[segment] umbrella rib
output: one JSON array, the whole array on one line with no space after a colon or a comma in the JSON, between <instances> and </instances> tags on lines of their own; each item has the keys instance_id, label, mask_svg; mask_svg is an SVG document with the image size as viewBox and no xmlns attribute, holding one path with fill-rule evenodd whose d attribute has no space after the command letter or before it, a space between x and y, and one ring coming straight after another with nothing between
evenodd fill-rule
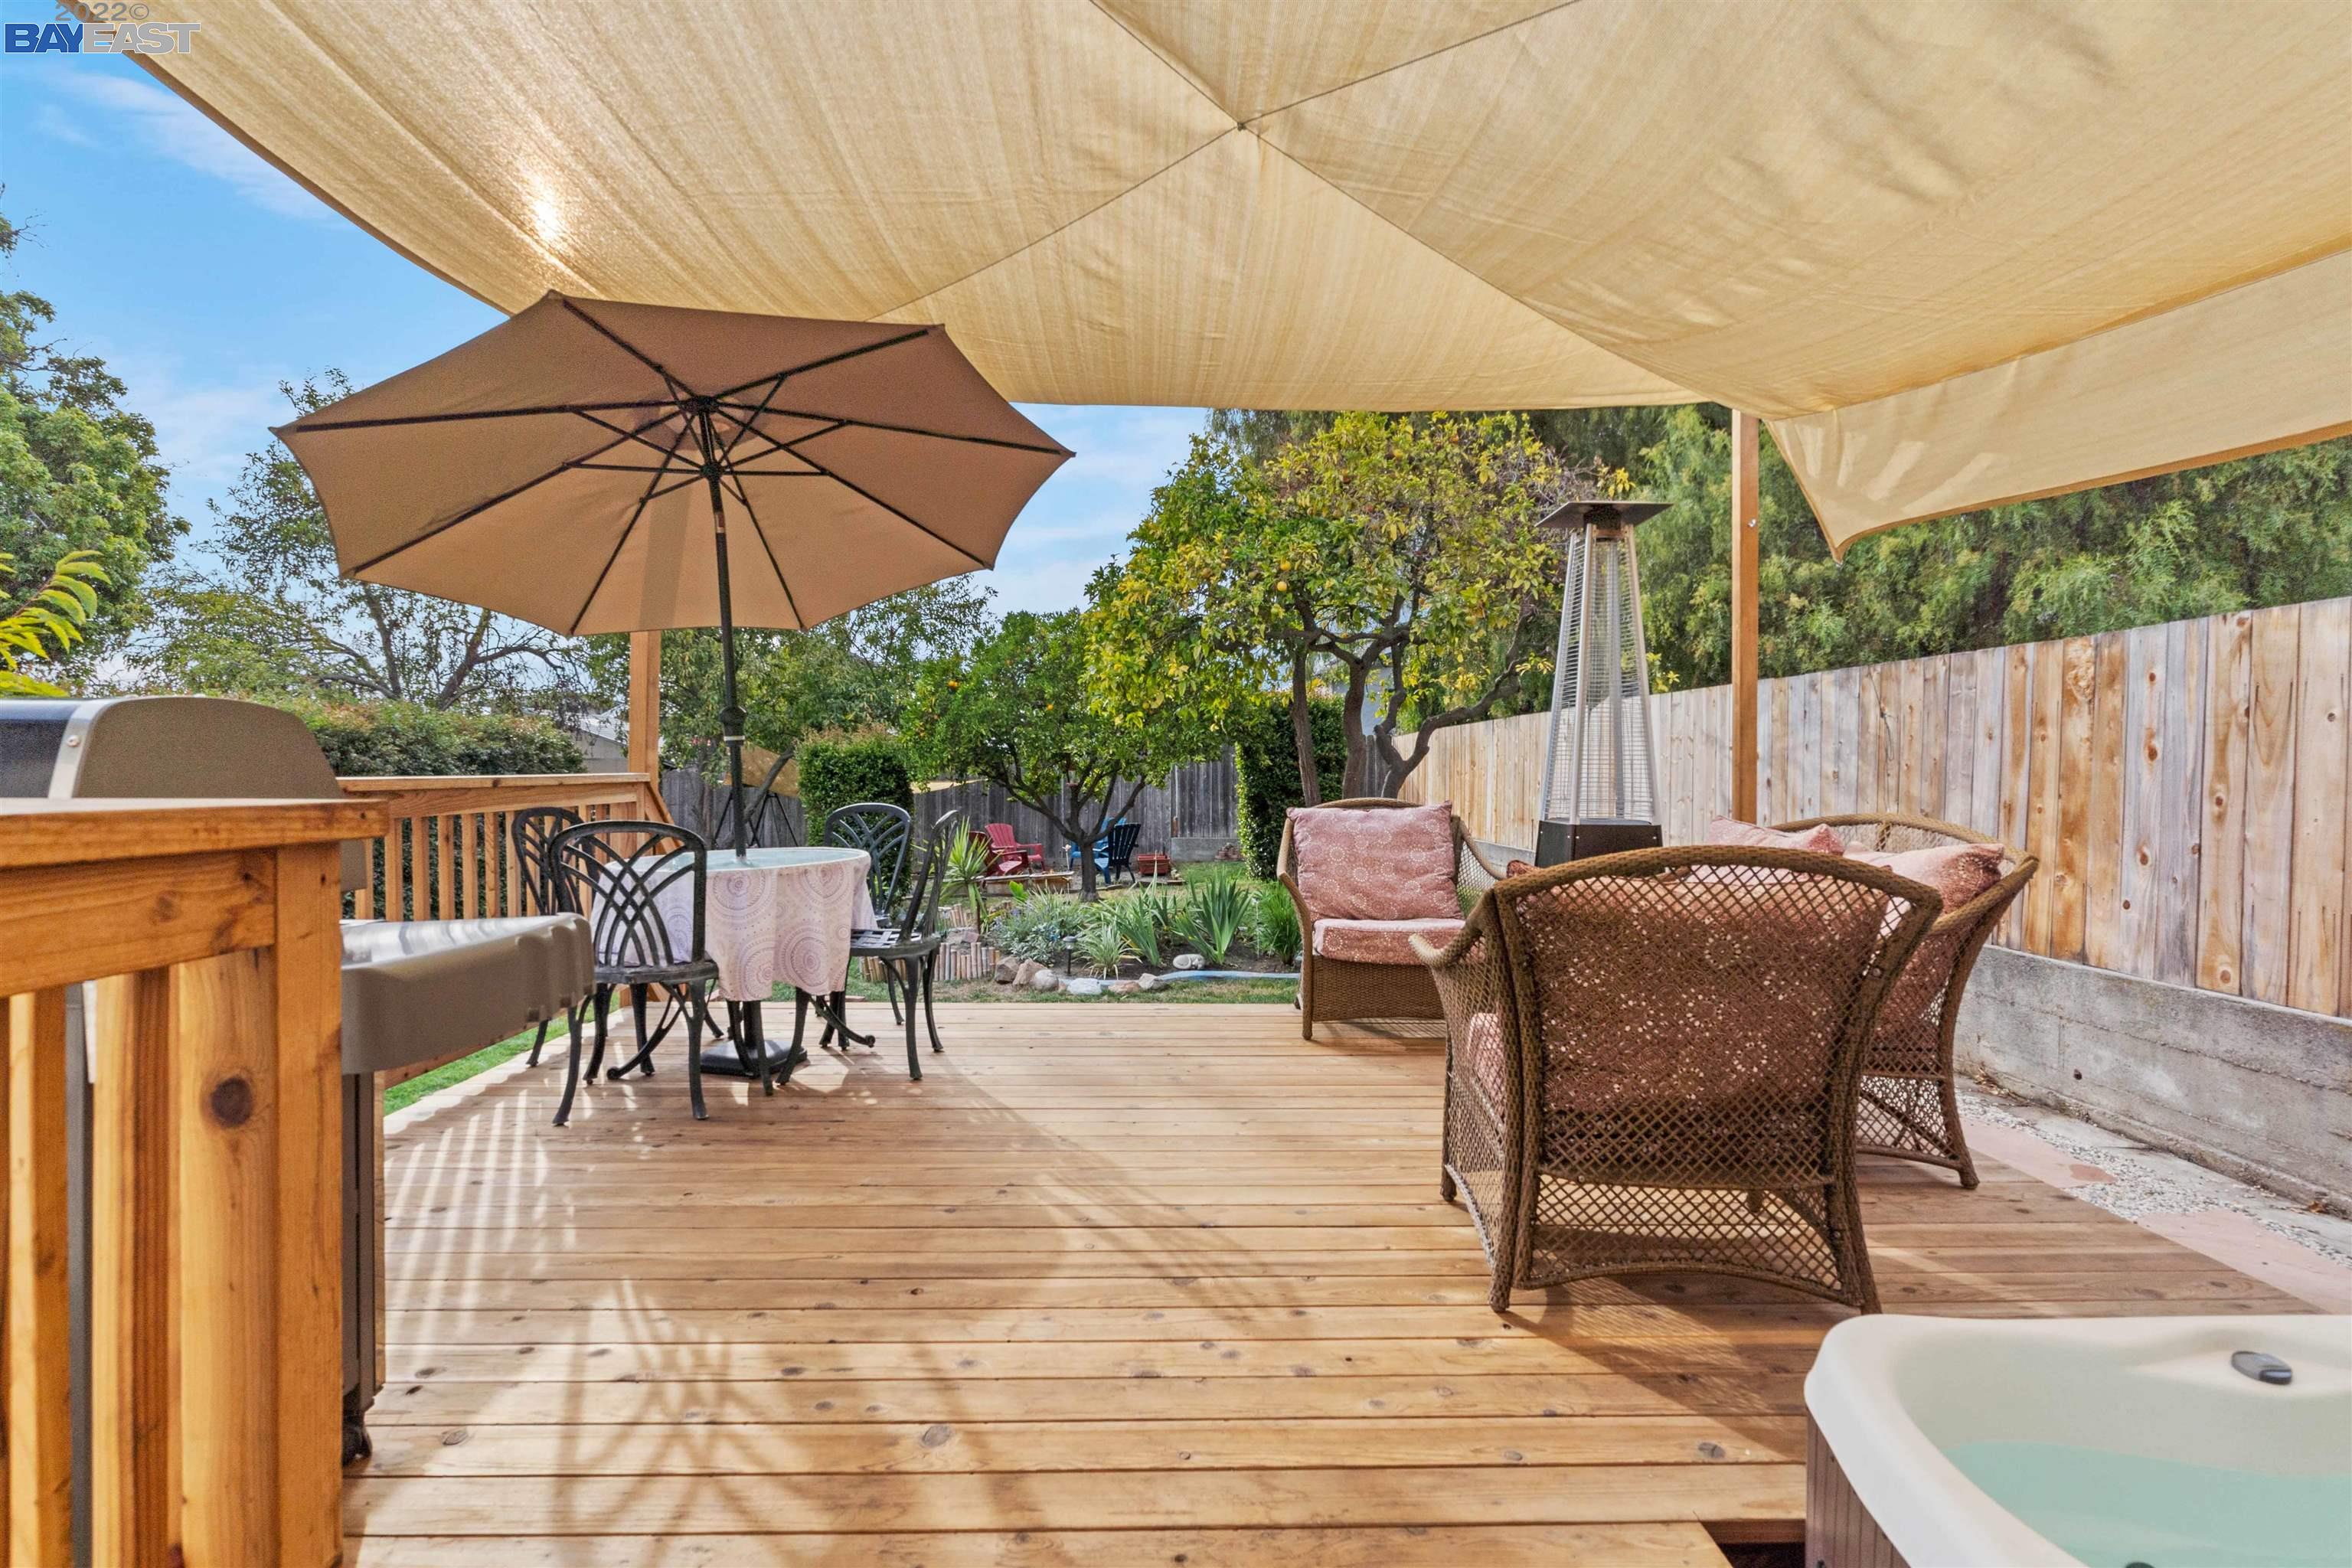
<instances>
[{"instance_id":1,"label":"umbrella rib","mask_svg":"<svg viewBox=\"0 0 2352 1568\"><path fill-rule=\"evenodd\" d=\"M583 310L569 296L558 295L558 299L569 312L627 353L660 375L670 390L674 401L683 401L691 395L689 389L665 367Z\"/></svg>"},{"instance_id":2,"label":"umbrella rib","mask_svg":"<svg viewBox=\"0 0 2352 1568\"><path fill-rule=\"evenodd\" d=\"M885 340L822 356L780 372L756 377L712 395L717 398L731 397L768 381L781 382L793 376L911 342L928 335L932 329L926 325Z\"/></svg>"},{"instance_id":3,"label":"umbrella rib","mask_svg":"<svg viewBox=\"0 0 2352 1568\"><path fill-rule=\"evenodd\" d=\"M799 629L807 630L807 624L798 607L796 600L748 496L734 471L730 468L725 477L730 480L736 498L742 506L783 593L796 626Z\"/></svg>"},{"instance_id":4,"label":"umbrella rib","mask_svg":"<svg viewBox=\"0 0 2352 1568\"><path fill-rule=\"evenodd\" d=\"M737 426L737 431L720 456L720 461L733 464L736 449L747 436L756 434L771 443L772 447L781 448L782 444L765 431L755 431L754 422L764 414L783 383L784 375L779 375L770 383L768 390L748 419L736 416L730 409L726 416ZM711 404L715 412L721 406L715 398Z\"/></svg>"},{"instance_id":5,"label":"umbrella rib","mask_svg":"<svg viewBox=\"0 0 2352 1568\"><path fill-rule=\"evenodd\" d=\"M831 428L809 432L780 444L788 447L846 426L961 443L982 445L1063 457L1074 455L1057 444L1044 446L1003 438L958 434L879 421L788 408L770 408L767 412L795 417L832 421Z\"/></svg>"},{"instance_id":6,"label":"umbrella rib","mask_svg":"<svg viewBox=\"0 0 2352 1568\"><path fill-rule=\"evenodd\" d=\"M656 427L669 416L666 414L662 419L652 420L632 431L583 410L574 410L579 416L601 427L636 441L653 451L663 453L666 464L675 447L666 449L644 436L643 432Z\"/></svg>"},{"instance_id":7,"label":"umbrella rib","mask_svg":"<svg viewBox=\"0 0 2352 1568\"><path fill-rule=\"evenodd\" d=\"M661 473L667 471L667 460L665 469L656 472L646 487L623 531L570 626L567 635L577 635L577 629L593 601L650 501L665 491L656 490ZM668 451L668 456L673 457L687 437L688 426L682 423Z\"/></svg>"},{"instance_id":8,"label":"umbrella rib","mask_svg":"<svg viewBox=\"0 0 2352 1568\"><path fill-rule=\"evenodd\" d=\"M675 399L663 398L639 401L551 405L484 410L459 411L402 416L389 416L306 422L302 420L280 428L296 434L415 426L455 422L571 414L585 416L591 412L674 407Z\"/></svg>"},{"instance_id":9,"label":"umbrella rib","mask_svg":"<svg viewBox=\"0 0 2352 1568\"><path fill-rule=\"evenodd\" d=\"M577 458L570 459L506 491L485 500L392 549L348 568L345 574L352 577L413 548L479 514L580 466L584 462L619 447L629 437L625 435ZM648 428L661 421L656 419L644 427Z\"/></svg>"},{"instance_id":10,"label":"umbrella rib","mask_svg":"<svg viewBox=\"0 0 2352 1568\"><path fill-rule=\"evenodd\" d=\"M976 569L986 569L990 563L885 500L826 467L817 459L795 453L816 468L821 475L832 479L837 483L971 561Z\"/></svg>"}]
</instances>

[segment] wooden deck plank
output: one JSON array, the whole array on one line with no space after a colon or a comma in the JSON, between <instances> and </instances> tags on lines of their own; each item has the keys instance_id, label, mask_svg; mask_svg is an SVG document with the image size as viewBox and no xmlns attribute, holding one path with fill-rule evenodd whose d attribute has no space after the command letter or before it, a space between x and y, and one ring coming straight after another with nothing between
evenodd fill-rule
<instances>
[{"instance_id":1,"label":"wooden deck plank","mask_svg":"<svg viewBox=\"0 0 2352 1568\"><path fill-rule=\"evenodd\" d=\"M856 1568L1099 1568L1124 1563L1180 1563L1189 1568L1553 1568L1570 1563L1607 1563L1612 1568L1725 1568L1726 1559L1705 1529L1692 1522L1636 1524L1256 1530L975 1532L804 1536L793 1542L791 1563ZM355 1542L351 1568L467 1568L491 1562L507 1568L773 1568L780 1560L776 1536L740 1535L642 1536L365 1538Z\"/></svg>"},{"instance_id":2,"label":"wooden deck plank","mask_svg":"<svg viewBox=\"0 0 2352 1568\"><path fill-rule=\"evenodd\" d=\"M586 1088L571 1128L550 1127L555 1071L519 1069L388 1129L388 1373L374 1415L378 1457L349 1474L346 1521L354 1568L797 1563L1389 1565L1586 1562L1724 1568L1713 1539L1794 1540L1801 1510L1801 1378L1840 1309L1744 1282L1698 1277L1596 1282L1523 1297L1507 1318L1485 1309L1485 1266L1465 1215L1434 1198L1440 1061L1433 1043L1368 1035L1302 1043L1287 1007L1000 1005L947 1009L948 1051L910 1085L887 1050L821 1058L774 1100L713 1081L713 1121L691 1122L677 1071ZM2278 1292L1999 1165L1965 1193L1944 1172L1865 1161L1864 1222L1889 1310L1998 1316L2294 1310Z\"/></svg>"}]
</instances>

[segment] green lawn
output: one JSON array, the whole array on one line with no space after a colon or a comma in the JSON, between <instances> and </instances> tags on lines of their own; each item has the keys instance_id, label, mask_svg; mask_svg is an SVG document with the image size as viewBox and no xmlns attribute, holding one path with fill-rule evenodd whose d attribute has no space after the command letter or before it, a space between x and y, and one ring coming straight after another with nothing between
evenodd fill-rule
<instances>
[{"instance_id":1,"label":"green lawn","mask_svg":"<svg viewBox=\"0 0 2352 1568\"><path fill-rule=\"evenodd\" d=\"M536 1026L385 1090L384 1105L387 1114L405 1108L428 1094L467 1079L527 1052L536 1036ZM566 1037L561 1027L551 1029L547 1050L553 1052L568 1049Z\"/></svg>"}]
</instances>

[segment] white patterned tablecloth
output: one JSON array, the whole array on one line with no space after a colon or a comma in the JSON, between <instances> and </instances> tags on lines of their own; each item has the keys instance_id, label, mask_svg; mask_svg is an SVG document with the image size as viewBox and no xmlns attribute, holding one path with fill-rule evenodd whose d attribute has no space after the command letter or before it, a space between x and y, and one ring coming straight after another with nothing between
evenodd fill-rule
<instances>
[{"instance_id":1,"label":"white patterned tablecloth","mask_svg":"<svg viewBox=\"0 0 2352 1568\"><path fill-rule=\"evenodd\" d=\"M823 994L845 988L852 929L870 929L876 922L866 883L869 857L862 850L830 847L755 847L741 860L727 848L715 849L709 857L706 904L706 946L720 971L716 994L731 1001L767 1001L780 984ZM656 900L674 941L683 952L691 938L690 883L681 882Z\"/></svg>"}]
</instances>

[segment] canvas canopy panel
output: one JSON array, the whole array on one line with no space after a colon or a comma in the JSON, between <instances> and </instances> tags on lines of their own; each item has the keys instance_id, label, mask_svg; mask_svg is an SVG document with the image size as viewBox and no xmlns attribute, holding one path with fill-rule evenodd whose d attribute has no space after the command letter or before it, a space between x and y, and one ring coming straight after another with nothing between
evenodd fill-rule
<instances>
[{"instance_id":1,"label":"canvas canopy panel","mask_svg":"<svg viewBox=\"0 0 2352 1568\"><path fill-rule=\"evenodd\" d=\"M509 311L546 292L798 316L940 322L999 392L1030 401L1417 409L1719 400L1768 420L1837 546L1877 526L2352 431L2352 8L2338 0L715 0L663 8L522 0L457 22L434 0L184 0L155 14L200 25L191 51L142 61L324 198L421 263Z\"/></svg>"}]
</instances>

